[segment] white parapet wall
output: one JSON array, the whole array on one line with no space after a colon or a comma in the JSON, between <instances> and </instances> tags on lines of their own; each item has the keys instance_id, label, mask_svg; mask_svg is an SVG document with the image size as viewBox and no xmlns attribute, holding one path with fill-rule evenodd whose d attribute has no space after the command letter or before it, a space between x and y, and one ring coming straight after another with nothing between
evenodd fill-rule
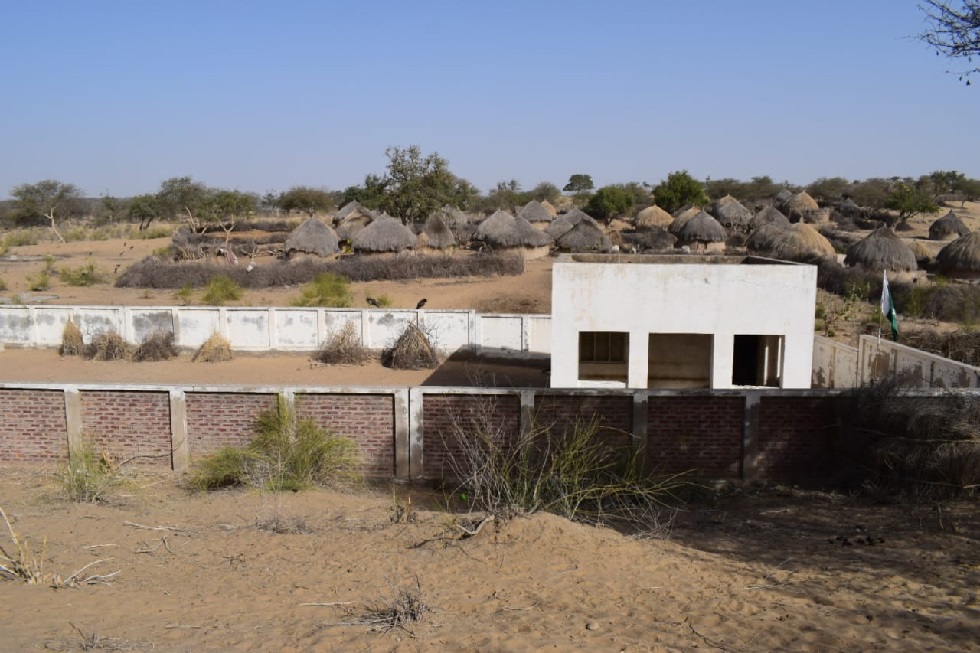
<instances>
[{"instance_id":1,"label":"white parapet wall","mask_svg":"<svg viewBox=\"0 0 980 653\"><path fill-rule=\"evenodd\" d=\"M426 331L436 346L446 354L465 349L479 349L505 356L547 356L550 352L551 325L549 315L492 314L486 315L470 310L424 310L345 309L276 307L97 306L50 306L0 305L0 347L45 348L59 347L66 323L71 320L79 327L86 341L102 333L115 332L134 344L157 332L173 332L178 348L196 349L215 332L225 336L236 350L257 352L266 351L312 352L351 323L365 348L382 349L391 346L409 324L416 324Z\"/></svg>"}]
</instances>

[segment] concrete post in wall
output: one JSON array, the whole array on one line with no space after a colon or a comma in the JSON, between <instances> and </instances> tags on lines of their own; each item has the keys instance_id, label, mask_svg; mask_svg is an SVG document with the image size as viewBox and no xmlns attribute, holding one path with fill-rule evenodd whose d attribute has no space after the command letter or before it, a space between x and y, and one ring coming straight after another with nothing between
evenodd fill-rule
<instances>
[{"instance_id":1,"label":"concrete post in wall","mask_svg":"<svg viewBox=\"0 0 980 653\"><path fill-rule=\"evenodd\" d=\"M394 424L395 478L400 481L407 481L421 475L422 468L421 431L421 391L417 388L404 388L393 391Z\"/></svg>"},{"instance_id":2,"label":"concrete post in wall","mask_svg":"<svg viewBox=\"0 0 980 653\"><path fill-rule=\"evenodd\" d=\"M69 461L82 453L84 447L82 409L80 392L77 387L69 386L64 391L67 437Z\"/></svg>"},{"instance_id":3,"label":"concrete post in wall","mask_svg":"<svg viewBox=\"0 0 980 653\"><path fill-rule=\"evenodd\" d=\"M640 463L640 469L646 471L647 467L649 438L649 393L645 391L633 392L632 426L632 444L635 456Z\"/></svg>"},{"instance_id":4,"label":"concrete post in wall","mask_svg":"<svg viewBox=\"0 0 980 653\"><path fill-rule=\"evenodd\" d=\"M172 463L173 471L180 473L186 472L190 466L190 448L189 443L185 392L181 389L170 389L169 395Z\"/></svg>"},{"instance_id":5,"label":"concrete post in wall","mask_svg":"<svg viewBox=\"0 0 980 653\"><path fill-rule=\"evenodd\" d=\"M747 391L744 397L743 420L743 433L741 471L741 479L747 481L757 480L759 474L759 452L761 391Z\"/></svg>"},{"instance_id":6,"label":"concrete post in wall","mask_svg":"<svg viewBox=\"0 0 980 653\"><path fill-rule=\"evenodd\" d=\"M532 389L520 390L520 416L519 427L522 438L527 436L534 427L535 409L535 402L536 392Z\"/></svg>"}]
</instances>

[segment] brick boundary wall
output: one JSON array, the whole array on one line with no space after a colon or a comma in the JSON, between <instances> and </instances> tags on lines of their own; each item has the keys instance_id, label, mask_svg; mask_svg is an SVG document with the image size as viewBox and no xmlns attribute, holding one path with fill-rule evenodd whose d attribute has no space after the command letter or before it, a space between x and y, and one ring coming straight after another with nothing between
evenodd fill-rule
<instances>
[{"instance_id":1,"label":"brick boundary wall","mask_svg":"<svg viewBox=\"0 0 980 653\"><path fill-rule=\"evenodd\" d=\"M276 408L278 404L277 395L273 393L256 393L234 392L221 393L195 392L186 392L187 437L190 455L194 458L209 454L228 446L240 447L248 444L252 437L255 422L261 412Z\"/></svg>"},{"instance_id":2,"label":"brick boundary wall","mask_svg":"<svg viewBox=\"0 0 980 653\"><path fill-rule=\"evenodd\" d=\"M23 390L15 389L0 389L0 461L35 463L66 462L68 457L67 429L64 392L60 390L34 389Z\"/></svg>"},{"instance_id":3,"label":"brick boundary wall","mask_svg":"<svg viewBox=\"0 0 980 653\"><path fill-rule=\"evenodd\" d=\"M165 392L115 391L85 390L81 394L82 435L96 451L107 451L115 463L125 461L142 466L172 468L169 395Z\"/></svg>"},{"instance_id":4,"label":"brick boundary wall","mask_svg":"<svg viewBox=\"0 0 980 653\"><path fill-rule=\"evenodd\" d=\"M659 396L648 399L648 430L647 461L650 470L669 474L691 472L700 477L717 478L738 478L741 473L744 413L745 400L739 396L696 396L692 397Z\"/></svg>"},{"instance_id":5,"label":"brick boundary wall","mask_svg":"<svg viewBox=\"0 0 980 653\"><path fill-rule=\"evenodd\" d=\"M363 457L363 471L366 476L378 478L395 477L395 412L393 396L381 394L315 394L303 393L295 395L295 411L297 419L311 419L326 431L351 438L357 443Z\"/></svg>"}]
</instances>

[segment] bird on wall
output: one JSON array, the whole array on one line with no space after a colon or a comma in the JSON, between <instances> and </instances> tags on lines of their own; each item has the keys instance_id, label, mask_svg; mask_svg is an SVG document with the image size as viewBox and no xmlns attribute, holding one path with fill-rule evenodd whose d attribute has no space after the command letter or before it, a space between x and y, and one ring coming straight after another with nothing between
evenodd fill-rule
<instances>
[{"instance_id":1,"label":"bird on wall","mask_svg":"<svg viewBox=\"0 0 980 653\"><path fill-rule=\"evenodd\" d=\"M367 297L366 302L371 306L376 308L380 308L380 304L379 303L375 298L371 297Z\"/></svg>"},{"instance_id":2,"label":"bird on wall","mask_svg":"<svg viewBox=\"0 0 980 653\"><path fill-rule=\"evenodd\" d=\"M428 299L424 298L418 302L416 306L416 310L422 309L426 304Z\"/></svg>"}]
</instances>

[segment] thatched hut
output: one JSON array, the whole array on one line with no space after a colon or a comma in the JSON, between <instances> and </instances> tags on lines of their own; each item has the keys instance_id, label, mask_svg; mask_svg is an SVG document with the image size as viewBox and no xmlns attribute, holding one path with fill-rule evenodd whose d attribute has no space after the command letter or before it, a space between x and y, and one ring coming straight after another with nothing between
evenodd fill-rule
<instances>
[{"instance_id":1,"label":"thatched hut","mask_svg":"<svg viewBox=\"0 0 980 653\"><path fill-rule=\"evenodd\" d=\"M816 201L806 191L802 191L793 195L780 206L783 213L793 222L797 222L806 220L817 213L820 207Z\"/></svg>"},{"instance_id":2,"label":"thatched hut","mask_svg":"<svg viewBox=\"0 0 980 653\"><path fill-rule=\"evenodd\" d=\"M656 229L666 229L674 222L674 218L666 211L657 205L653 205L644 209L637 214L634 225L637 230Z\"/></svg>"},{"instance_id":3,"label":"thatched hut","mask_svg":"<svg viewBox=\"0 0 980 653\"><path fill-rule=\"evenodd\" d=\"M324 257L333 255L339 252L339 238L332 228L316 218L309 218L296 228L292 232L285 242L283 250L287 258L291 258L298 254L307 254Z\"/></svg>"},{"instance_id":4,"label":"thatched hut","mask_svg":"<svg viewBox=\"0 0 980 653\"><path fill-rule=\"evenodd\" d=\"M736 199L729 194L714 203L712 214L719 223L729 231L744 232L748 232L749 228L749 224L753 216L751 212L747 209Z\"/></svg>"},{"instance_id":5,"label":"thatched hut","mask_svg":"<svg viewBox=\"0 0 980 653\"><path fill-rule=\"evenodd\" d=\"M862 210L851 198L845 198L840 204L837 209L838 213L842 216L849 218L860 218L862 215Z\"/></svg>"},{"instance_id":6,"label":"thatched hut","mask_svg":"<svg viewBox=\"0 0 980 653\"><path fill-rule=\"evenodd\" d=\"M917 263L920 268L926 267L932 264L935 259L935 256L928 246L926 246L922 240L915 239L910 246L910 249L915 257Z\"/></svg>"},{"instance_id":7,"label":"thatched hut","mask_svg":"<svg viewBox=\"0 0 980 653\"><path fill-rule=\"evenodd\" d=\"M947 214L933 222L929 228L929 238L932 240L948 240L955 239L970 233L969 229L953 211L949 211Z\"/></svg>"},{"instance_id":8,"label":"thatched hut","mask_svg":"<svg viewBox=\"0 0 980 653\"><path fill-rule=\"evenodd\" d=\"M547 200L542 200L541 205L552 215L550 216L555 217L558 215L558 211L556 207L551 203Z\"/></svg>"},{"instance_id":9,"label":"thatched hut","mask_svg":"<svg viewBox=\"0 0 980 653\"><path fill-rule=\"evenodd\" d=\"M717 220L702 210L701 212L686 221L684 225L675 233L677 237L679 246L688 246L692 251L715 252L721 252L725 251L728 232Z\"/></svg>"},{"instance_id":10,"label":"thatched hut","mask_svg":"<svg viewBox=\"0 0 980 653\"><path fill-rule=\"evenodd\" d=\"M535 200L531 200L518 211L518 217L521 217L533 224L539 223L548 224L556 217L546 209L542 203Z\"/></svg>"},{"instance_id":11,"label":"thatched hut","mask_svg":"<svg viewBox=\"0 0 980 653\"><path fill-rule=\"evenodd\" d=\"M473 240L482 242L494 249L522 249L526 258L534 258L545 256L549 253L552 239L548 234L535 228L525 219L513 216L506 212L499 210L479 224L473 235Z\"/></svg>"},{"instance_id":12,"label":"thatched hut","mask_svg":"<svg viewBox=\"0 0 980 653\"><path fill-rule=\"evenodd\" d=\"M784 230L771 250L774 257L786 259L796 259L814 256L836 258L836 252L832 244L812 226L803 222L799 222Z\"/></svg>"},{"instance_id":13,"label":"thatched hut","mask_svg":"<svg viewBox=\"0 0 980 653\"><path fill-rule=\"evenodd\" d=\"M789 201L793 196L793 192L788 189L784 188L777 193L774 197L775 204L782 205Z\"/></svg>"},{"instance_id":14,"label":"thatched hut","mask_svg":"<svg viewBox=\"0 0 980 653\"><path fill-rule=\"evenodd\" d=\"M935 258L941 273L947 276L957 278L975 279L980 278L980 231L975 231L964 235L943 247Z\"/></svg>"},{"instance_id":15,"label":"thatched hut","mask_svg":"<svg viewBox=\"0 0 980 653\"><path fill-rule=\"evenodd\" d=\"M659 252L673 249L677 241L677 237L665 229L656 227L647 229L638 234L637 242L643 249L655 251Z\"/></svg>"},{"instance_id":16,"label":"thatched hut","mask_svg":"<svg viewBox=\"0 0 980 653\"><path fill-rule=\"evenodd\" d=\"M399 220L383 214L354 235L351 240L351 247L355 252L368 253L392 253L414 248L416 244L416 235Z\"/></svg>"},{"instance_id":17,"label":"thatched hut","mask_svg":"<svg viewBox=\"0 0 980 653\"><path fill-rule=\"evenodd\" d=\"M341 240L351 240L355 234L379 217L376 213L363 207L359 207L348 213L341 221L337 223L336 232L338 236Z\"/></svg>"},{"instance_id":18,"label":"thatched hut","mask_svg":"<svg viewBox=\"0 0 980 653\"><path fill-rule=\"evenodd\" d=\"M909 272L914 271L918 268L915 256L909 247L888 227L880 227L865 238L851 246L848 250L844 260L846 266L857 266L876 271L885 270L896 272Z\"/></svg>"},{"instance_id":19,"label":"thatched hut","mask_svg":"<svg viewBox=\"0 0 980 653\"><path fill-rule=\"evenodd\" d=\"M545 228L544 232L554 240L556 240L561 236L571 230L575 225L563 215L559 215Z\"/></svg>"},{"instance_id":20,"label":"thatched hut","mask_svg":"<svg viewBox=\"0 0 980 653\"><path fill-rule=\"evenodd\" d=\"M699 207L688 205L673 213L674 221L668 227L669 230L676 235L688 220L700 214L702 211Z\"/></svg>"},{"instance_id":21,"label":"thatched hut","mask_svg":"<svg viewBox=\"0 0 980 653\"><path fill-rule=\"evenodd\" d=\"M334 216L334 220L338 223L343 220L349 215L354 212L362 209L362 205L358 201L353 200L341 207Z\"/></svg>"},{"instance_id":22,"label":"thatched hut","mask_svg":"<svg viewBox=\"0 0 980 653\"><path fill-rule=\"evenodd\" d=\"M601 228L587 221L583 220L554 241L560 251L569 252L606 252L611 249L611 241L606 237Z\"/></svg>"},{"instance_id":23,"label":"thatched hut","mask_svg":"<svg viewBox=\"0 0 980 653\"><path fill-rule=\"evenodd\" d=\"M425 222L422 231L417 238L417 249L421 251L432 250L446 250L456 247L457 243L456 238L444 220L439 211L430 215Z\"/></svg>"},{"instance_id":24,"label":"thatched hut","mask_svg":"<svg viewBox=\"0 0 980 653\"><path fill-rule=\"evenodd\" d=\"M788 221L785 226L775 222L771 222L761 225L753 230L746 242L746 247L751 251L759 253L769 253L773 251L785 231L790 228Z\"/></svg>"},{"instance_id":25,"label":"thatched hut","mask_svg":"<svg viewBox=\"0 0 980 653\"><path fill-rule=\"evenodd\" d=\"M752 218L749 225L750 232L753 232L762 226L768 224L774 225L782 229L790 226L790 221L785 215L776 208L772 206L766 206L757 212Z\"/></svg>"}]
</instances>

